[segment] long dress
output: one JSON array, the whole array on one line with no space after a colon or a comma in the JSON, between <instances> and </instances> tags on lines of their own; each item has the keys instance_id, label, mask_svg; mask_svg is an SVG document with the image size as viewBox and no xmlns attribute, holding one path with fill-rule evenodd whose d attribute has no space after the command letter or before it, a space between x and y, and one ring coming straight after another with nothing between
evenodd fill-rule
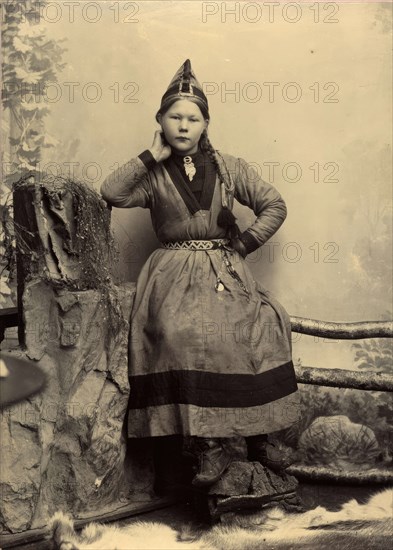
<instances>
[{"instance_id":1,"label":"long dress","mask_svg":"<svg viewBox=\"0 0 393 550\"><path fill-rule=\"evenodd\" d=\"M299 420L299 401L294 370L291 358L291 330L289 317L285 310L258 281L254 280L245 259L233 249L226 252L242 283L231 275L224 264L222 249L198 250L158 248L149 256L138 277L131 319L129 351L130 400L128 414L128 436L134 438L180 434L185 436L214 437L249 436L277 431L290 426ZM124 208L141 207L150 209L152 225L160 242L221 239L225 237L225 230L216 223L221 207L220 181L216 175L207 175L198 201L179 175L170 160L147 167L141 159L142 155L129 161L106 178L101 187L102 196L113 206ZM277 230L287 215L285 203L276 189L261 179L252 167L242 159L227 155L222 156L235 184L234 197L242 204L251 208L256 216L255 223L246 231L259 246L265 243ZM215 288L218 275L224 287L219 293Z\"/></svg>"}]
</instances>

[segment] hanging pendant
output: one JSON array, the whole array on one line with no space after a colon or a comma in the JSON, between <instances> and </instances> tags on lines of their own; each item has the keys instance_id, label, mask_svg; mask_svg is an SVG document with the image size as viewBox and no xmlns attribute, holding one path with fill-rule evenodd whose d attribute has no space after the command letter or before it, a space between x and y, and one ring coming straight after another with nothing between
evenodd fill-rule
<instances>
[{"instance_id":1,"label":"hanging pendant","mask_svg":"<svg viewBox=\"0 0 393 550\"><path fill-rule=\"evenodd\" d=\"M185 156L183 159L185 172L191 182L196 173L196 169L191 156Z\"/></svg>"},{"instance_id":2,"label":"hanging pendant","mask_svg":"<svg viewBox=\"0 0 393 550\"><path fill-rule=\"evenodd\" d=\"M220 279L217 279L215 286L215 288L216 292L220 292L224 290L224 286L221 281Z\"/></svg>"}]
</instances>

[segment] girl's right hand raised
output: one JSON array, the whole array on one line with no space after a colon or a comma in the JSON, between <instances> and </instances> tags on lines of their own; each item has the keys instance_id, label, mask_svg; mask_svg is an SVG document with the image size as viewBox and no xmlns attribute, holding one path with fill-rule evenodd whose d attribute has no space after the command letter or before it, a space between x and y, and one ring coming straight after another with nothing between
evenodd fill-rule
<instances>
[{"instance_id":1,"label":"girl's right hand raised","mask_svg":"<svg viewBox=\"0 0 393 550\"><path fill-rule=\"evenodd\" d=\"M161 162L167 159L171 154L171 148L165 140L164 133L158 129L155 133L153 143L150 149L151 153L157 162Z\"/></svg>"}]
</instances>

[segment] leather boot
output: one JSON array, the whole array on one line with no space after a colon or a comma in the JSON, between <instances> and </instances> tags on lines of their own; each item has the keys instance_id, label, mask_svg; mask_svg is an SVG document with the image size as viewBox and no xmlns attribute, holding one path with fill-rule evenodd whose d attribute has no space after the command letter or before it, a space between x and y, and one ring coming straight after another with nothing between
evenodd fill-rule
<instances>
[{"instance_id":1,"label":"leather boot","mask_svg":"<svg viewBox=\"0 0 393 550\"><path fill-rule=\"evenodd\" d=\"M281 449L279 445L268 441L268 436L265 434L248 437L246 439L248 450L248 461L256 461L277 473L281 473L293 463L294 459L289 455L287 450L283 448Z\"/></svg>"},{"instance_id":2,"label":"leather boot","mask_svg":"<svg viewBox=\"0 0 393 550\"><path fill-rule=\"evenodd\" d=\"M220 478L231 462L231 456L223 446L221 440L218 438L196 438L194 455L197 455L198 459L198 471L192 481L192 485L199 487L205 487L214 484Z\"/></svg>"}]
</instances>

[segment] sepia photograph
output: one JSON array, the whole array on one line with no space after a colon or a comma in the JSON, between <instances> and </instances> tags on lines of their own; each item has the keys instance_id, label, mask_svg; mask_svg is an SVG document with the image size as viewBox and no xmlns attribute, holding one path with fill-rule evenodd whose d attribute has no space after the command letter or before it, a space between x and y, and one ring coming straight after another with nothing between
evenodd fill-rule
<instances>
[{"instance_id":1,"label":"sepia photograph","mask_svg":"<svg viewBox=\"0 0 393 550\"><path fill-rule=\"evenodd\" d=\"M392 0L283 1L121 0L0 0L1 12L0 353L0 548L19 550L332 550L389 550L393 534L393 510L392 83Z\"/></svg>"}]
</instances>

